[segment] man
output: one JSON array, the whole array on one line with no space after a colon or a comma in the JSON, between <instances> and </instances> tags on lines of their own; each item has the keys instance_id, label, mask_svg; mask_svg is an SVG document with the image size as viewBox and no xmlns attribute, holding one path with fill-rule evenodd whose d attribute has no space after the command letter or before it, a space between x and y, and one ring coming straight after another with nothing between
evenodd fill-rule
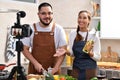
<instances>
[{"instance_id":1,"label":"man","mask_svg":"<svg viewBox=\"0 0 120 80\"><path fill-rule=\"evenodd\" d=\"M50 67L54 68L52 70L52 74L54 74L58 73L58 72L65 56L64 54L64 50L61 49L66 49L66 45L67 45L65 33L62 27L54 22L53 21L53 17L52 6L48 3L45 2L45 3L40 4L38 8L38 15L40 22L34 24L32 28L33 28L33 32L31 36L27 38L24 38L22 41L24 45L24 48L23 53L26 58L30 61L28 72L28 74L42 74L42 72L44 69L47 70L49 66ZM29 48L32 47L32 50L30 54ZM59 54L60 52L61 56ZM63 52L63 56L62 54Z\"/></svg>"}]
</instances>

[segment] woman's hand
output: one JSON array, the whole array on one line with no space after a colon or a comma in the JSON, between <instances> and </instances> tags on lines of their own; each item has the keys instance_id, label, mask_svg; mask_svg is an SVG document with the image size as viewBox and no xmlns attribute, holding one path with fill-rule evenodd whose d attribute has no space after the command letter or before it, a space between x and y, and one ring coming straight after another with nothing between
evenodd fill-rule
<instances>
[{"instance_id":1,"label":"woman's hand","mask_svg":"<svg viewBox=\"0 0 120 80\"><path fill-rule=\"evenodd\" d=\"M89 43L85 45L85 49L88 51L86 52L90 52L93 48L93 44L91 44Z\"/></svg>"},{"instance_id":2,"label":"woman's hand","mask_svg":"<svg viewBox=\"0 0 120 80\"><path fill-rule=\"evenodd\" d=\"M93 57L93 50L94 42L92 41L88 41L85 46L84 48L85 52L86 50L88 54L90 57Z\"/></svg>"},{"instance_id":3,"label":"woman's hand","mask_svg":"<svg viewBox=\"0 0 120 80\"><path fill-rule=\"evenodd\" d=\"M93 44L89 44L87 49L88 53L89 56L92 57L93 57Z\"/></svg>"},{"instance_id":4,"label":"woman's hand","mask_svg":"<svg viewBox=\"0 0 120 80\"><path fill-rule=\"evenodd\" d=\"M91 51L90 50L88 54L91 58L92 57L94 56L92 48Z\"/></svg>"},{"instance_id":5,"label":"woman's hand","mask_svg":"<svg viewBox=\"0 0 120 80\"><path fill-rule=\"evenodd\" d=\"M90 41L87 41L83 49L84 52L89 53L93 48L94 43L91 39Z\"/></svg>"}]
</instances>

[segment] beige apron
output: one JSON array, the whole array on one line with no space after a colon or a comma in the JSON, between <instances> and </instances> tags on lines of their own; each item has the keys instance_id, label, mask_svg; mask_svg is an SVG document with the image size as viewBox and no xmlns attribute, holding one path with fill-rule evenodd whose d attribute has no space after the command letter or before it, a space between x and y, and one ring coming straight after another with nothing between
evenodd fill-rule
<instances>
[{"instance_id":1,"label":"beige apron","mask_svg":"<svg viewBox=\"0 0 120 80\"><path fill-rule=\"evenodd\" d=\"M56 59L54 59L56 58L52 56L55 54L55 49L54 36L54 32L55 24L53 24L52 29L50 32L38 32L36 28L36 27L35 23L34 26L35 32L33 40L33 45L32 54L35 59L43 66L43 68L47 70L49 66L50 67L54 67ZM35 69L32 63L29 64L28 74L41 74L43 73L38 73Z\"/></svg>"}]
</instances>

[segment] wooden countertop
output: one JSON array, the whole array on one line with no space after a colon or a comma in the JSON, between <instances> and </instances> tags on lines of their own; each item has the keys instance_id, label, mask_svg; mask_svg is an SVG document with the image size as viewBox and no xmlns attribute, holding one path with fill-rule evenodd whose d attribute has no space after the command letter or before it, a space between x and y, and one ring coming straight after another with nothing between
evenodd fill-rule
<instances>
[{"instance_id":1,"label":"wooden countertop","mask_svg":"<svg viewBox=\"0 0 120 80\"><path fill-rule=\"evenodd\" d=\"M110 68L115 69L119 69L120 71L120 63L112 62L97 62L97 65L101 68L108 68L106 69Z\"/></svg>"}]
</instances>

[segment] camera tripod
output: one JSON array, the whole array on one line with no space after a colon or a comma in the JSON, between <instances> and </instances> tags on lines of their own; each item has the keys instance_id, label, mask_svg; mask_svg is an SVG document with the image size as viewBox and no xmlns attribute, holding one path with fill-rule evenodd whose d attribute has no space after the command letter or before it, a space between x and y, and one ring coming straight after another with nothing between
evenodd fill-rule
<instances>
[{"instance_id":1,"label":"camera tripod","mask_svg":"<svg viewBox=\"0 0 120 80\"><path fill-rule=\"evenodd\" d=\"M15 80L27 80L24 72L24 68L21 66L20 59L20 53L23 49L23 44L20 40L20 37L16 43L16 51L18 52L17 59L17 66L13 67L13 68L7 80L13 80L14 76L15 78Z\"/></svg>"}]
</instances>

